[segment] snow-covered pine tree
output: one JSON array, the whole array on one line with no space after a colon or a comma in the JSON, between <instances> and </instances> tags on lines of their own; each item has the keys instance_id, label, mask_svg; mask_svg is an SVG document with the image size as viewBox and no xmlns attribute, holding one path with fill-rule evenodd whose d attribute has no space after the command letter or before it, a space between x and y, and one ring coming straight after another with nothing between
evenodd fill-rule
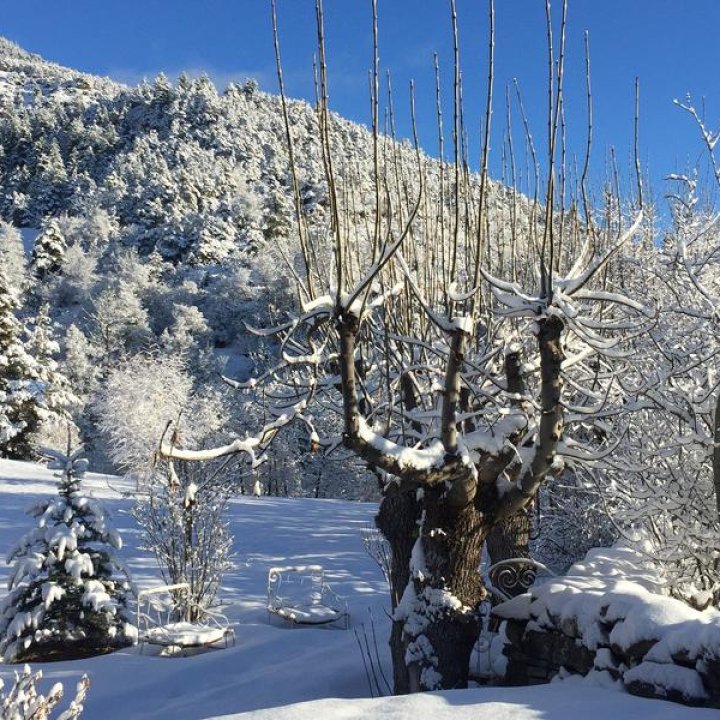
<instances>
[{"instance_id":1,"label":"snow-covered pine tree","mask_svg":"<svg viewBox=\"0 0 720 720\"><path fill-rule=\"evenodd\" d=\"M50 274L58 271L64 263L67 246L66 242L55 219L51 219L43 228L35 240L30 263L30 267L37 278L41 280Z\"/></svg>"},{"instance_id":2,"label":"snow-covered pine tree","mask_svg":"<svg viewBox=\"0 0 720 720\"><path fill-rule=\"evenodd\" d=\"M71 390L69 381L60 369L55 357L60 353L60 347L54 338L48 304L43 304L34 320L32 331L27 344L28 351L35 361L38 380L44 385L44 414L49 421L52 417L64 421L68 420L68 413L71 407L78 403L78 399Z\"/></svg>"},{"instance_id":3,"label":"snow-covered pine tree","mask_svg":"<svg viewBox=\"0 0 720 720\"><path fill-rule=\"evenodd\" d=\"M21 340L23 328L15 314L18 308L17 297L0 266L0 455L7 457L21 459L28 456L30 451L28 440L29 434L35 430L39 422L38 395L40 391L34 359L27 352Z\"/></svg>"},{"instance_id":4,"label":"snow-covered pine tree","mask_svg":"<svg viewBox=\"0 0 720 720\"><path fill-rule=\"evenodd\" d=\"M121 547L120 535L110 526L107 512L96 499L82 492L81 479L87 468L87 461L80 457L81 449L66 454L50 449L42 451L52 459L48 467L61 471L57 496L33 506L28 512L37 519L37 527L28 533L8 554L7 561L14 564L9 581L9 593L0 606L0 653L6 662L44 661L85 657L108 652L132 643L135 634L128 620L127 606L130 584L127 572L113 553Z\"/></svg>"},{"instance_id":5,"label":"snow-covered pine tree","mask_svg":"<svg viewBox=\"0 0 720 720\"><path fill-rule=\"evenodd\" d=\"M0 221L0 264L11 286L18 294L21 292L25 276L25 258L21 235L19 231L10 223Z\"/></svg>"}]
</instances>

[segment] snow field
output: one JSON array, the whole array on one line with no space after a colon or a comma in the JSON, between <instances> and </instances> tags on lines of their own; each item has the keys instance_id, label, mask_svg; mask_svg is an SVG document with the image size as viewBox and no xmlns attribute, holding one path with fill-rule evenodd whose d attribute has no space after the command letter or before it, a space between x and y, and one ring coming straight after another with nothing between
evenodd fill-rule
<instances>
[{"instance_id":1,"label":"snow field","mask_svg":"<svg viewBox=\"0 0 720 720\"><path fill-rule=\"evenodd\" d=\"M220 717L254 720L348 720L352 718L407 720L423 716L441 720L468 720L483 716L497 720L642 719L663 720L711 720L718 712L637 698L597 685L597 681L573 679L533 688L483 688L398 698L371 699L354 632L324 628L291 629L275 620L269 624L265 605L268 569L274 565L323 564L333 589L348 600L352 628L374 617L379 649L388 676L390 667L386 649L388 622L385 612L387 591L379 568L364 550L360 531L372 523L375 505L325 500L239 497L231 502L228 512L235 538L235 566L225 577L219 596L237 633L237 646L188 657L163 658L131 648L109 655L69 662L38 664L33 669L43 669L41 692L62 681L68 698L82 674L87 672L91 680L84 720L197 720ZM54 473L38 465L0 460L0 547L5 553L34 522L22 510L34 501L55 491ZM129 514L131 483L119 478L88 474L82 485L109 508L124 542L120 557L128 564L140 589L162 584L154 559L139 547L142 539ZM9 566L0 565L0 595L5 595ZM17 666L4 666L0 675L8 680Z\"/></svg>"}]
</instances>

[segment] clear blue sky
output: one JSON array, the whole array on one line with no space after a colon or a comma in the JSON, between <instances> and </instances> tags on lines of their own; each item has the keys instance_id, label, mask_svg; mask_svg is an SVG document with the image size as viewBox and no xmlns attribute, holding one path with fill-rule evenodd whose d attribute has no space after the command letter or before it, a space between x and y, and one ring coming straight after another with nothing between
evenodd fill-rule
<instances>
[{"instance_id":1,"label":"clear blue sky","mask_svg":"<svg viewBox=\"0 0 720 720\"><path fill-rule=\"evenodd\" d=\"M656 194L664 189L661 177L695 163L702 149L690 118L673 106L672 101L690 92L699 104L705 99L708 124L720 127L720 0L569 0L567 77L568 137L572 151L583 153L585 132L583 33L590 31L595 121L594 180L603 178L607 148L614 145L624 176L632 147L635 75L641 82L641 160L649 169ZM0 16L0 34L57 63L133 83L162 71L173 77L183 71L208 73L218 85L256 76L264 90L276 91L268 0L28 0L5 3ZM438 51L445 81L445 98L449 103L452 44L447 0L378 0L380 15L380 55L383 68L392 70L400 132L407 131L407 83L412 76L417 83L421 144L430 154L437 154L432 53ZM517 77L539 150L544 146L546 94L546 43L543 0L496 0L496 128L504 122L503 86ZM367 71L371 64L370 0L326 0L332 108L350 119L368 122ZM467 117L473 165L477 165L479 127L486 80L487 3L483 0L458 0ZM313 0L278 0L281 36L288 94L312 99L311 65L314 48ZM494 175L498 176L501 135L494 135ZM516 145L522 144L519 117L515 113ZM445 106L445 122L449 131L452 110ZM553 8L558 19L561 0L554 0ZM452 147L449 132L445 148Z\"/></svg>"}]
</instances>

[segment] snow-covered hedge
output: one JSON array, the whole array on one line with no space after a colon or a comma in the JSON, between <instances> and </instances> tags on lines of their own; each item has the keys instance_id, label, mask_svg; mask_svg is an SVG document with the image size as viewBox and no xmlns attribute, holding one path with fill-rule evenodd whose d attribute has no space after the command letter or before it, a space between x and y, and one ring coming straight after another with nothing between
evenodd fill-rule
<instances>
[{"instance_id":1,"label":"snow-covered hedge","mask_svg":"<svg viewBox=\"0 0 720 720\"><path fill-rule=\"evenodd\" d=\"M493 612L498 617L508 621L506 654L509 660L507 673L509 681L520 683L548 680L562 668L579 673L595 672L622 683L631 693L720 708L720 612L713 609L700 612L675 599L660 594L661 582L644 556L628 547L592 550L583 562L573 565L567 575L532 589L530 593L498 606Z\"/></svg>"}]
</instances>

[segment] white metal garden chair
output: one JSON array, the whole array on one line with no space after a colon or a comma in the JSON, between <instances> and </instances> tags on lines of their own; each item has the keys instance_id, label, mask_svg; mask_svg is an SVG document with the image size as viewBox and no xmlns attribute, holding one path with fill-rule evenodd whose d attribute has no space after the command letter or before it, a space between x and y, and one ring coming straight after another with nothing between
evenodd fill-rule
<instances>
[{"instance_id":1,"label":"white metal garden chair","mask_svg":"<svg viewBox=\"0 0 720 720\"><path fill-rule=\"evenodd\" d=\"M481 631L473 652L474 659L471 663L471 676L484 682L496 675L492 661L492 652L499 652L498 641L502 646L502 639L499 635L503 619L506 619L502 609L504 605L515 608L529 604L530 598L527 593L539 577L554 577L555 573L543 564L531 558L519 557L500 561L490 566L484 573L484 583L489 595L480 609L481 619Z\"/></svg>"},{"instance_id":2,"label":"white metal garden chair","mask_svg":"<svg viewBox=\"0 0 720 720\"><path fill-rule=\"evenodd\" d=\"M277 617L293 626L305 625L309 626L338 625L347 630L349 624L349 615L347 604L333 591L325 580L324 569L318 565L274 567L269 570L268 581L267 607L270 619Z\"/></svg>"},{"instance_id":3,"label":"white metal garden chair","mask_svg":"<svg viewBox=\"0 0 720 720\"><path fill-rule=\"evenodd\" d=\"M137 614L138 638L141 654L146 644L160 646L162 656L185 655L192 649L227 647L235 642L234 630L225 615L217 611L199 606L190 599L190 587L188 582L146 589L137 594L138 608Z\"/></svg>"}]
</instances>

